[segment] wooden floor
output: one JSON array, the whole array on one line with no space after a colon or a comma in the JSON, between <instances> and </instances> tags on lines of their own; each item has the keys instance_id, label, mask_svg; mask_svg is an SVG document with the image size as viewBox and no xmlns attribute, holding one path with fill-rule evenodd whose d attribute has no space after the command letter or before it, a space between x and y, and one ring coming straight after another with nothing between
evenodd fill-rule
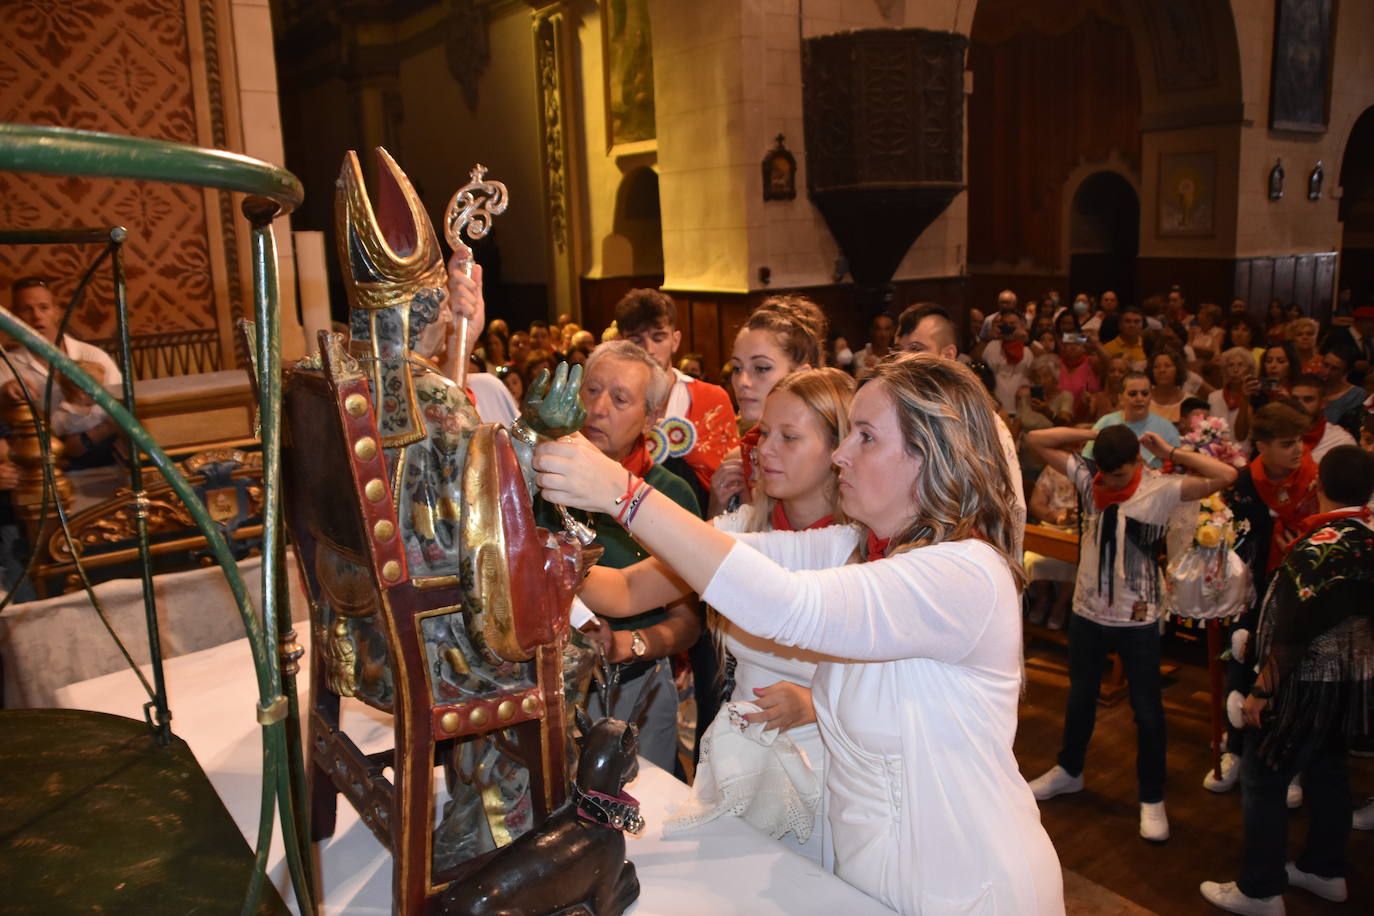
<instances>
[{"instance_id":1,"label":"wooden floor","mask_svg":"<svg viewBox=\"0 0 1374 916\"><path fill-rule=\"evenodd\" d=\"M1165 658L1179 667L1166 682L1164 695L1168 727L1168 769L1167 804L1172 836L1168 843L1156 847L1139 839L1135 768L1135 728L1128 702L1100 709L1085 769L1086 790L1041 803L1043 821L1069 874L1066 886L1070 914L1127 912L1134 908L1111 904L1111 893L1158 914L1219 914L1196 890L1203 880L1230 881L1239 875L1241 830L1240 789L1221 796L1205 791L1200 784L1210 762L1205 655L1202 645L1171 636L1165 640ZM1015 749L1024 774L1031 780L1052 766L1059 746L1067 688L1066 653L1062 646L1032 641L1027 650L1027 687ZM1284 896L1289 915L1374 913L1374 832L1353 831L1348 849L1350 900L1333 905L1297 889ZM1358 804L1374 792L1374 760L1351 758L1351 788ZM1302 808L1290 816L1290 857L1298 852L1307 826ZM1104 888L1110 895L1074 894L1075 886Z\"/></svg>"}]
</instances>

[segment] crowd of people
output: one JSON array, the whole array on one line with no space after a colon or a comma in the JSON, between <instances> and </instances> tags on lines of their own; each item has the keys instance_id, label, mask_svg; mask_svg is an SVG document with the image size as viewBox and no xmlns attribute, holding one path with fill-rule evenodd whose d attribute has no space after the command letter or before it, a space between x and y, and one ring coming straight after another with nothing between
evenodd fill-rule
<instances>
[{"instance_id":1,"label":"crowd of people","mask_svg":"<svg viewBox=\"0 0 1374 916\"><path fill-rule=\"evenodd\" d=\"M1374 828L1374 806L1355 810L1334 747L1361 740L1374 726L1374 633L1342 584L1314 598L1296 570L1366 558L1374 474L1374 307L1359 308L1329 328L1275 302L1261 326L1242 300L1193 308L1179 289L1134 306L1112 291L1024 302L1008 289L986 313L972 308L966 330L934 302L875 317L862 348L830 336L824 311L801 295L769 296L752 311L736 335L718 386L704 379L701 354L682 353L674 301L659 290L632 290L598 339L567 317L511 335L499 320L489 325L475 365L501 377L515 397L555 360L587 364L585 435L540 446L536 463L543 497L574 507L610 548L580 593L598 620L589 627L627 684L615 709L643 709L647 757L681 774L674 669L695 674L699 755L693 799L669 828L741 815L901 912L964 911L989 903L1012 912L1059 912L1063 905L1054 851L1040 826L1036 803L1081 789L1106 654L1121 655L1137 727L1141 838L1166 842L1166 729L1159 667L1170 528L1195 525L1197 501L1217 494L1235 509L1234 549L1253 577L1255 598L1233 624L1235 703L1290 705L1282 717L1234 723L1220 770L1205 777L1213 792L1246 786L1246 849L1240 882L1203 885L1207 899L1235 912L1269 912L1289 885L1333 899L1344 892L1343 843L1350 826ZM1068 631L1070 686L1058 763L1027 784L1010 751L1021 684L1021 621ZM1289 864L1268 788L1320 764L1324 787L1308 794L1316 823L1305 855ZM1279 600L1323 603L1322 619L1340 630L1342 692L1300 690L1308 646L1329 638ZM1081 541L1077 565L1022 550L1026 522L1072 532ZM1337 531L1352 550L1346 558L1314 557L1312 545ZM1290 704L1324 704L1318 729Z\"/></svg>"},{"instance_id":2,"label":"crowd of people","mask_svg":"<svg viewBox=\"0 0 1374 916\"><path fill-rule=\"evenodd\" d=\"M719 385L707 379L702 355L684 352L675 301L661 290L633 289L616 305L614 322L595 336L566 315L514 331L499 317L486 324L479 283L451 265L446 316L476 321L466 384L483 418L513 425L522 399L560 362L582 367L583 430L535 447L536 517L553 530L569 511L605 548L579 593L593 617L578 633L613 666L613 691L592 695L593 712L638 718L641 754L684 777L696 756L692 797L665 828L680 831L721 816L741 816L899 912L1063 913L1061 871L1037 805L1082 789L1106 655L1121 656L1136 724L1141 838L1168 841L1166 727L1159 666L1174 529L1197 527L1197 501L1220 495L1234 519L1222 543L1252 577L1254 597L1233 620L1228 678L1234 715L1220 767L1204 777L1207 790L1244 792L1245 853L1239 881L1203 884L1204 897L1234 913L1282 913L1282 892L1295 885L1332 901L1346 896L1344 847L1350 828L1374 829L1374 805L1355 808L1345 772L1345 752L1374 738L1374 626L1363 590L1374 576L1374 373L1374 307L1359 308L1327 328L1277 302L1259 325L1243 300L1191 308L1180 289L1133 306L1113 292L1024 302L1008 289L987 312L970 308L966 327L934 302L875 317L859 350L831 334L824 310L799 294L766 297L738 328ZM1060 751L1051 770L1027 782L1012 751L1023 684L1023 623L1067 630L1069 686ZM40 282L15 290L14 308L52 342L59 337L51 295ZM1024 550L1028 523L1072 533L1079 543L1077 564ZM1305 787L1312 823L1303 855L1288 862L1283 806ZM49 405L76 454L99 447L103 415L82 426ZM683 722L680 697L691 683L697 721ZM64 404L86 417L86 403L64 389ZM15 366L30 392L47 380Z\"/></svg>"}]
</instances>

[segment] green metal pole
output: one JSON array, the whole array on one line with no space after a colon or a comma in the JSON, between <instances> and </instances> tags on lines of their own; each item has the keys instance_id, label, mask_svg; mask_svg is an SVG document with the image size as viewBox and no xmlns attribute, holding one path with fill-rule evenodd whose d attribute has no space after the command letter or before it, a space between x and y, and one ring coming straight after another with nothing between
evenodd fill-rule
<instances>
[{"instance_id":1,"label":"green metal pole","mask_svg":"<svg viewBox=\"0 0 1374 916\"><path fill-rule=\"evenodd\" d=\"M276 641L284 628L290 629L289 603L283 616L279 600L284 591L279 586L284 575L281 518L281 442L280 433L281 365L279 338L279 296L276 247L271 222L281 209L275 201L261 197L250 197L243 202L243 211L252 226L252 265L255 281L255 319L260 330L255 339L259 397L259 418L264 488L262 517L263 531L262 601L263 631ZM269 727L271 750L276 766L264 769L264 777L274 776L286 855L301 912L313 912L312 880L306 877L308 855L297 829L299 822L292 805L292 778L288 742L291 737L299 744L299 733L289 737L290 701L295 694L293 677L289 692L284 693L279 654L273 650L272 681L275 693L286 697L285 717Z\"/></svg>"},{"instance_id":2,"label":"green metal pole","mask_svg":"<svg viewBox=\"0 0 1374 916\"><path fill-rule=\"evenodd\" d=\"M139 451L132 447L129 451L128 465L139 549L140 569L154 690L149 719L159 743L165 745L171 741L171 715L168 703L158 620L158 614L147 528L148 511ZM124 402L130 414L136 415L133 368L128 319L127 291L122 258L122 244L128 234L123 227L114 227L108 232L112 258L112 269L117 317L121 348Z\"/></svg>"}]
</instances>

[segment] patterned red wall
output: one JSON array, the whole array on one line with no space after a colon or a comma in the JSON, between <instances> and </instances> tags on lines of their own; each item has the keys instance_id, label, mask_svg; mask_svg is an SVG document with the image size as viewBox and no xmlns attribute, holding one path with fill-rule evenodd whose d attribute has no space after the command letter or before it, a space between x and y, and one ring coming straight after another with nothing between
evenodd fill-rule
<instances>
[{"instance_id":1,"label":"patterned red wall","mask_svg":"<svg viewBox=\"0 0 1374 916\"><path fill-rule=\"evenodd\" d=\"M185 0L66 0L60 3L9 0L0 4L0 120L104 131L186 143L198 142ZM133 333L144 333L216 327L216 317L206 209L202 192L191 186L0 173L0 227L8 229L122 225L128 229L125 260ZM20 246L0 246L0 300L8 304L10 282L20 275L37 274L49 277L63 304L100 246ZM78 337L97 338L114 334L114 305L108 269L102 268L73 322Z\"/></svg>"}]
</instances>

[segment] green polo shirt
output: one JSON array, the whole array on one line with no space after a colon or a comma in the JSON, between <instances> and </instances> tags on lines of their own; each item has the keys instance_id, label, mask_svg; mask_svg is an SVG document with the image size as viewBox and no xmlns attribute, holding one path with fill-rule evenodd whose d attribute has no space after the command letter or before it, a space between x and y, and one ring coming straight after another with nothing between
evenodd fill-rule
<instances>
[{"instance_id":1,"label":"green polo shirt","mask_svg":"<svg viewBox=\"0 0 1374 916\"><path fill-rule=\"evenodd\" d=\"M577 519L590 525L596 533L596 544L604 548L604 552L597 564L616 569L626 568L650 555L612 516L601 513L587 513L577 509L569 509L570 513ZM702 514L698 502L688 482L660 465L654 465L645 477L647 482L672 500L698 517ZM640 629L663 622L667 616L665 608L659 607L631 617L606 619L614 630ZM535 517L538 524L552 531L562 530L562 524L557 510L539 496L535 502Z\"/></svg>"}]
</instances>

